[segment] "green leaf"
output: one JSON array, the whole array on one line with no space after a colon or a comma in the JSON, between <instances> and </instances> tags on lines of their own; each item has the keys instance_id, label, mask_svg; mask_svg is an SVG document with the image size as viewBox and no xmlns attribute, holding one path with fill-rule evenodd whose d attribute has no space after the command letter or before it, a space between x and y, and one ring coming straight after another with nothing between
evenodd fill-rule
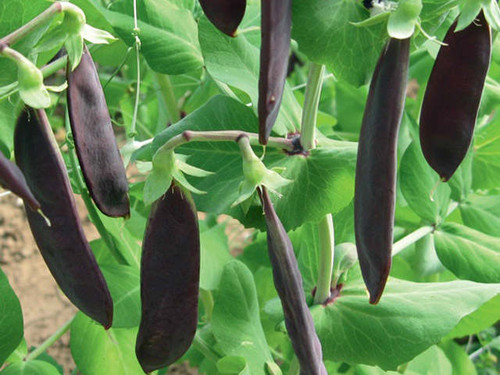
<instances>
[{"instance_id":1,"label":"green leaf","mask_svg":"<svg viewBox=\"0 0 500 375\"><path fill-rule=\"evenodd\" d=\"M20 304L18 299L11 287L5 274L0 269L0 363L1 365L19 345L23 337L23 317Z\"/></svg>"},{"instance_id":2,"label":"green leaf","mask_svg":"<svg viewBox=\"0 0 500 375\"><path fill-rule=\"evenodd\" d=\"M459 206L460 211L463 223L467 226L480 231L491 236L500 237L500 195L485 196L471 195L468 200Z\"/></svg>"},{"instance_id":3,"label":"green leaf","mask_svg":"<svg viewBox=\"0 0 500 375\"><path fill-rule=\"evenodd\" d=\"M213 78L245 92L250 97L254 112L257 112L258 94L259 61L259 45L255 46L248 40L246 34L240 34L236 38L232 38L218 31L204 15L200 20L199 28L199 39L207 70ZM301 114L301 109L289 86L285 84L282 102L279 115L273 128L273 132L280 135L284 135L288 132L295 132L300 128ZM251 130L257 132L258 127Z\"/></svg>"},{"instance_id":4,"label":"green leaf","mask_svg":"<svg viewBox=\"0 0 500 375\"><path fill-rule=\"evenodd\" d=\"M20 96L16 95L12 97L12 101L8 100L0 101L0 141L5 147L8 151L12 150L13 146L13 135L17 119L16 108L19 101L19 97Z\"/></svg>"},{"instance_id":5,"label":"green leaf","mask_svg":"<svg viewBox=\"0 0 500 375\"><path fill-rule=\"evenodd\" d=\"M428 349L412 360L408 365L406 369L405 373L410 373L432 375L453 375L453 371L452 366L446 355L444 353L438 346L433 346Z\"/></svg>"},{"instance_id":6,"label":"green leaf","mask_svg":"<svg viewBox=\"0 0 500 375\"><path fill-rule=\"evenodd\" d=\"M472 187L472 153L469 152L464 159L459 167L448 182L448 184L451 189L451 198L458 202L463 202L468 196L471 191Z\"/></svg>"},{"instance_id":7,"label":"green leaf","mask_svg":"<svg viewBox=\"0 0 500 375\"><path fill-rule=\"evenodd\" d=\"M122 219L113 218L106 216L99 212L98 213L99 217L112 239L114 246L121 255L127 264L137 269L140 267L141 247L137 241L130 232L124 225ZM104 261L103 262L98 258L99 264L116 264L116 261L110 257L109 251L106 247L107 257L103 256Z\"/></svg>"},{"instance_id":8,"label":"green leaf","mask_svg":"<svg viewBox=\"0 0 500 375\"><path fill-rule=\"evenodd\" d=\"M442 349L445 354L450 362L453 368L453 375L476 375L477 373L476 369L472 361L467 354L463 348L452 340L442 342L439 346L441 350Z\"/></svg>"},{"instance_id":9,"label":"green leaf","mask_svg":"<svg viewBox=\"0 0 500 375\"><path fill-rule=\"evenodd\" d=\"M451 332L447 334L446 339L459 338L479 333L481 331L486 329L498 321L498 311L500 311L500 295L499 295L489 301L471 314L463 318L460 322Z\"/></svg>"},{"instance_id":10,"label":"green leaf","mask_svg":"<svg viewBox=\"0 0 500 375\"><path fill-rule=\"evenodd\" d=\"M436 190L436 184L439 180L439 176L427 165L419 145L415 141L407 149L401 161L399 170L400 174L399 179L402 193L411 209L423 219L431 224L439 223L445 216L447 212L450 194L450 190L449 186L443 183L439 183Z\"/></svg>"},{"instance_id":11,"label":"green leaf","mask_svg":"<svg viewBox=\"0 0 500 375\"><path fill-rule=\"evenodd\" d=\"M413 283L390 278L383 297L378 305L368 305L366 293L362 284L347 285L333 304L326 307L316 306L311 308L318 334L322 343L324 360L343 361L353 365L359 363L378 366L385 370L394 369L400 364L408 361L431 346L437 343L463 318L500 293L500 284L481 284L464 281L456 281L444 283Z\"/></svg>"},{"instance_id":12,"label":"green leaf","mask_svg":"<svg viewBox=\"0 0 500 375\"><path fill-rule=\"evenodd\" d=\"M244 357L236 356L227 356L217 361L216 365L218 370L221 375L250 375L250 372Z\"/></svg>"},{"instance_id":13,"label":"green leaf","mask_svg":"<svg viewBox=\"0 0 500 375\"><path fill-rule=\"evenodd\" d=\"M81 313L78 313L72 324L71 329L70 345L73 358L79 370L82 374L103 375L115 375L144 374L136 358L135 351L135 345L137 329L118 329L112 328L107 331L103 328Z\"/></svg>"},{"instance_id":14,"label":"green leaf","mask_svg":"<svg viewBox=\"0 0 500 375\"><path fill-rule=\"evenodd\" d=\"M141 42L141 51L149 65L154 71L166 74L181 74L198 69L202 66L203 62L197 38L197 25L190 11L176 6L169 2L158 0L145 0L137 3L138 23L139 30L138 35ZM132 34L134 26L132 0L120 0L112 4L110 11L103 10L103 14L126 44L132 46L136 43Z\"/></svg>"},{"instance_id":15,"label":"green leaf","mask_svg":"<svg viewBox=\"0 0 500 375\"><path fill-rule=\"evenodd\" d=\"M479 128L474 137L473 154L473 189L491 189L500 186L500 116L497 115L494 120L487 125Z\"/></svg>"},{"instance_id":16,"label":"green leaf","mask_svg":"<svg viewBox=\"0 0 500 375\"><path fill-rule=\"evenodd\" d=\"M487 283L493 283L500 282L500 238L489 236L480 232L458 224L446 223L441 226L434 234L436 251L439 258L445 267L455 274L458 278Z\"/></svg>"},{"instance_id":17,"label":"green leaf","mask_svg":"<svg viewBox=\"0 0 500 375\"><path fill-rule=\"evenodd\" d=\"M229 247L224 224L219 224L211 228L200 233L201 250L200 279L200 288L207 290L214 290L218 288L224 267L232 258L229 252Z\"/></svg>"},{"instance_id":18,"label":"green leaf","mask_svg":"<svg viewBox=\"0 0 500 375\"><path fill-rule=\"evenodd\" d=\"M0 374L5 375L59 375L60 373L56 367L47 362L39 360L31 360L33 361L22 362L18 362L9 366L0 372Z\"/></svg>"},{"instance_id":19,"label":"green leaf","mask_svg":"<svg viewBox=\"0 0 500 375\"><path fill-rule=\"evenodd\" d=\"M113 300L114 311L113 316L113 328L130 328L138 326L140 322L141 314L140 285L140 279L138 271L132 267L120 265L103 265L101 269L106 280Z\"/></svg>"},{"instance_id":20,"label":"green leaf","mask_svg":"<svg viewBox=\"0 0 500 375\"><path fill-rule=\"evenodd\" d=\"M23 338L18 346L15 351L12 352L8 358L7 357L6 363L12 363L22 361L27 354L28 350L27 349L27 344L25 339Z\"/></svg>"},{"instance_id":21,"label":"green leaf","mask_svg":"<svg viewBox=\"0 0 500 375\"><path fill-rule=\"evenodd\" d=\"M258 301L253 276L246 266L240 262L235 260L226 264L221 279L219 291L216 297L212 320L212 328L220 349L227 355L245 357L252 375L264 375L265 363L272 360L271 353L267 344L263 329L260 321Z\"/></svg>"},{"instance_id":22,"label":"green leaf","mask_svg":"<svg viewBox=\"0 0 500 375\"><path fill-rule=\"evenodd\" d=\"M360 86L367 83L372 74L377 60L380 54L386 38L385 24L381 23L367 28L356 27L350 23L366 20L370 13L362 6L361 2L354 0L336 1L326 2L322 0L295 0L293 4L293 21L292 36L299 44L301 51L305 53L310 60L316 63L325 64L329 70L335 75L337 79L344 80L356 86Z\"/></svg>"}]
</instances>

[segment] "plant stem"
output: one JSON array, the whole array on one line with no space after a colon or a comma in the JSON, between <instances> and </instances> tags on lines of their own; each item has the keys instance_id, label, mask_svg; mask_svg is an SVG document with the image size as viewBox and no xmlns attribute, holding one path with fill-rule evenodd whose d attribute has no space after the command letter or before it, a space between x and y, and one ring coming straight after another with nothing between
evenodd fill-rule
<instances>
[{"instance_id":1,"label":"plant stem","mask_svg":"<svg viewBox=\"0 0 500 375\"><path fill-rule=\"evenodd\" d=\"M330 297L330 293L334 259L334 232L333 219L331 214L327 214L320 222L318 225L319 239L319 260L318 277L316 287L316 292L314 298L314 304L322 304Z\"/></svg>"},{"instance_id":2,"label":"plant stem","mask_svg":"<svg viewBox=\"0 0 500 375\"><path fill-rule=\"evenodd\" d=\"M248 137L250 144L256 146L260 145L258 141L258 135L254 133L248 133L236 130L228 130L226 131L208 131L204 132L196 131L186 131L171 138L165 144L159 148L157 152L169 151L187 143L192 141L203 142L207 142L230 141L235 142L240 137L244 136ZM280 138L276 137L270 137L267 146L283 149L289 151L293 151L295 148L291 139Z\"/></svg>"},{"instance_id":3,"label":"plant stem","mask_svg":"<svg viewBox=\"0 0 500 375\"><path fill-rule=\"evenodd\" d=\"M137 8L137 4L136 0L133 0L134 25L133 34L135 39L136 61L137 76L136 93L135 99L133 116L129 135L132 140L134 140L136 133L136 125L138 113L140 94L141 73L140 70L140 54L141 42L138 34L140 30L138 27Z\"/></svg>"},{"instance_id":4,"label":"plant stem","mask_svg":"<svg viewBox=\"0 0 500 375\"><path fill-rule=\"evenodd\" d=\"M325 68L324 65L310 63L308 78L305 95L302 117L301 132L301 144L305 151L316 148L315 136L317 115L323 80L323 76Z\"/></svg>"},{"instance_id":5,"label":"plant stem","mask_svg":"<svg viewBox=\"0 0 500 375\"><path fill-rule=\"evenodd\" d=\"M54 3L48 8L43 12L21 27L11 33L0 40L0 44L12 45L25 37L30 33L38 28L42 25L50 20L57 14L63 12L63 7L61 3L57 2Z\"/></svg>"},{"instance_id":6,"label":"plant stem","mask_svg":"<svg viewBox=\"0 0 500 375\"><path fill-rule=\"evenodd\" d=\"M211 292L200 288L199 292L205 312L206 320L208 323L211 319L214 305L214 300L213 296Z\"/></svg>"},{"instance_id":7,"label":"plant stem","mask_svg":"<svg viewBox=\"0 0 500 375\"><path fill-rule=\"evenodd\" d=\"M167 110L170 122L173 124L180 120L180 115L178 105L169 76L164 74L155 73L158 83L160 87L160 92L164 100Z\"/></svg>"},{"instance_id":8,"label":"plant stem","mask_svg":"<svg viewBox=\"0 0 500 375\"><path fill-rule=\"evenodd\" d=\"M46 340L39 346L34 350L26 356L26 361L35 359L44 352L65 334L69 329L73 320L74 320L75 316L74 316L69 320L62 326L51 336Z\"/></svg>"},{"instance_id":9,"label":"plant stem","mask_svg":"<svg viewBox=\"0 0 500 375\"><path fill-rule=\"evenodd\" d=\"M300 373L300 365L296 356L294 354L294 356L290 364L290 366L287 375L299 375Z\"/></svg>"},{"instance_id":10,"label":"plant stem","mask_svg":"<svg viewBox=\"0 0 500 375\"><path fill-rule=\"evenodd\" d=\"M208 359L215 363L220 359L220 356L210 347L208 343L207 343L197 334L196 334L193 341L193 346L202 354Z\"/></svg>"},{"instance_id":11,"label":"plant stem","mask_svg":"<svg viewBox=\"0 0 500 375\"><path fill-rule=\"evenodd\" d=\"M400 252L406 248L419 240L434 231L434 227L430 226L425 226L416 230L393 244L392 255L393 256Z\"/></svg>"},{"instance_id":12,"label":"plant stem","mask_svg":"<svg viewBox=\"0 0 500 375\"><path fill-rule=\"evenodd\" d=\"M67 64L67 59L68 59L67 55L64 55L51 63L45 66L40 69L44 78L45 78L54 74L59 70L64 68Z\"/></svg>"},{"instance_id":13,"label":"plant stem","mask_svg":"<svg viewBox=\"0 0 500 375\"><path fill-rule=\"evenodd\" d=\"M75 153L74 146L68 142L68 147L69 159L77 187L80 192L81 197L87 209L89 217L115 260L120 264L129 265L124 257L117 249L113 240L106 229L91 199L88 191L81 175L79 172L78 163ZM68 136L71 132L69 125L69 117L67 109L66 111L66 131Z\"/></svg>"}]
</instances>

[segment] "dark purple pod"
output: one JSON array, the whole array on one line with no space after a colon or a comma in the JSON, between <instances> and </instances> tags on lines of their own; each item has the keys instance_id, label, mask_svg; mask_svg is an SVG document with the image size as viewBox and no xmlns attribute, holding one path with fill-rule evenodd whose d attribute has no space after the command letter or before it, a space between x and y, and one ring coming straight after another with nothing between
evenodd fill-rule
<instances>
[{"instance_id":1,"label":"dark purple pod","mask_svg":"<svg viewBox=\"0 0 500 375\"><path fill-rule=\"evenodd\" d=\"M29 206L33 211L37 211L41 209L40 204L34 196L27 184L24 176L20 169L0 152L0 185L9 190L23 200L27 206Z\"/></svg>"},{"instance_id":2,"label":"dark purple pod","mask_svg":"<svg viewBox=\"0 0 500 375\"><path fill-rule=\"evenodd\" d=\"M373 75L361 127L358 149L355 183L354 213L356 245L363 278L370 294L370 303L375 304L379 301L385 286L391 266L396 185L397 153L397 138L404 107L408 72L410 39L390 39L381 54Z\"/></svg>"},{"instance_id":3,"label":"dark purple pod","mask_svg":"<svg viewBox=\"0 0 500 375\"><path fill-rule=\"evenodd\" d=\"M124 167L116 142L112 127L109 113L102 88L91 56L85 46L80 65L73 71L67 68L68 83L67 96L70 122L76 150L80 165L90 194L99 210L106 215L114 217L129 217L128 183Z\"/></svg>"},{"instance_id":4,"label":"dark purple pod","mask_svg":"<svg viewBox=\"0 0 500 375\"><path fill-rule=\"evenodd\" d=\"M313 320L307 304L302 284L302 277L298 267L292 244L281 222L274 209L266 188L262 187L259 193L264 210L266 220L268 251L273 270L274 284L280 298L284 314L286 327L295 353L298 359L301 369L301 374L314 375L328 375L322 360L322 348L316 333Z\"/></svg>"},{"instance_id":5,"label":"dark purple pod","mask_svg":"<svg viewBox=\"0 0 500 375\"><path fill-rule=\"evenodd\" d=\"M482 93L491 57L491 34L489 26L481 11L477 20L461 31L455 32L457 21L450 27L443 42L447 45L441 46L432 70L424 97L420 117L420 140L423 153L428 163L439 175L443 181L448 181L454 173L464 158L471 143Z\"/></svg>"},{"instance_id":6,"label":"dark purple pod","mask_svg":"<svg viewBox=\"0 0 500 375\"><path fill-rule=\"evenodd\" d=\"M287 73L290 50L291 27L292 11L292 0L261 0L261 41L258 106L259 128L259 142L264 145L266 144L278 115L282 98Z\"/></svg>"},{"instance_id":7,"label":"dark purple pod","mask_svg":"<svg viewBox=\"0 0 500 375\"><path fill-rule=\"evenodd\" d=\"M236 31L244 16L246 7L246 0L199 0L202 8L207 17L214 25L218 29L229 36L233 37L236 35Z\"/></svg>"},{"instance_id":8,"label":"dark purple pod","mask_svg":"<svg viewBox=\"0 0 500 375\"><path fill-rule=\"evenodd\" d=\"M142 314L136 345L136 355L145 373L170 365L183 355L190 346L195 336L197 324L200 258L200 244L197 213L190 194L173 184L165 194L153 204L149 218L142 248L141 271L141 292Z\"/></svg>"},{"instance_id":9,"label":"dark purple pod","mask_svg":"<svg viewBox=\"0 0 500 375\"><path fill-rule=\"evenodd\" d=\"M113 303L104 278L86 239L81 225L64 163L58 149L46 115L44 111L29 109L22 112L17 123L14 139L15 160L26 178L27 184L43 208L43 212L52 223L49 227L43 217L30 209L26 209L28 221L35 240L48 267L60 288L72 303L83 312L107 328L111 327L113 314Z\"/></svg>"}]
</instances>

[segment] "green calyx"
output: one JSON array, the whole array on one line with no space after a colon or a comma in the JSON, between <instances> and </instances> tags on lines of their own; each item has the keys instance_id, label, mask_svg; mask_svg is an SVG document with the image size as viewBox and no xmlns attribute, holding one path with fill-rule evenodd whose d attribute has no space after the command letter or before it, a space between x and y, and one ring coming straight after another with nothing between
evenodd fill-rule
<instances>
[{"instance_id":1,"label":"green calyx","mask_svg":"<svg viewBox=\"0 0 500 375\"><path fill-rule=\"evenodd\" d=\"M239 196L232 205L232 207L242 203L252 197L258 186L264 186L274 193L280 195L276 190L288 184L293 181L283 178L280 174L273 170L268 169L260 159L256 156L251 147L248 137L244 136L238 140L243 163L243 171L244 179L240 185L239 192Z\"/></svg>"},{"instance_id":2,"label":"green calyx","mask_svg":"<svg viewBox=\"0 0 500 375\"><path fill-rule=\"evenodd\" d=\"M212 174L212 172L206 171L188 164L187 162L188 156L174 153L173 149L162 149L160 148L154 156L152 163L150 168L143 168L143 170L150 169L152 170L146 181L144 189L144 200L146 204L150 204L162 196L174 180L185 189L197 194L205 194L205 192L198 189L191 185L187 180L184 174L186 174L197 177L205 177Z\"/></svg>"},{"instance_id":3,"label":"green calyx","mask_svg":"<svg viewBox=\"0 0 500 375\"><path fill-rule=\"evenodd\" d=\"M26 104L34 108L44 108L49 107L51 103L50 96L44 85L42 72L30 61L22 55L18 54L15 60L18 68L18 85L21 98Z\"/></svg>"},{"instance_id":4,"label":"green calyx","mask_svg":"<svg viewBox=\"0 0 500 375\"><path fill-rule=\"evenodd\" d=\"M81 34L86 23L86 18L84 12L78 7L70 3L64 2L62 5L62 10L64 13L64 18L63 22L66 30L69 35L79 35Z\"/></svg>"},{"instance_id":5,"label":"green calyx","mask_svg":"<svg viewBox=\"0 0 500 375\"><path fill-rule=\"evenodd\" d=\"M398 4L397 8L389 17L387 28L389 34L392 38L401 39L406 39L412 36L415 30L415 27L419 21L419 17L423 6L422 4L422 0L401 0Z\"/></svg>"}]
</instances>

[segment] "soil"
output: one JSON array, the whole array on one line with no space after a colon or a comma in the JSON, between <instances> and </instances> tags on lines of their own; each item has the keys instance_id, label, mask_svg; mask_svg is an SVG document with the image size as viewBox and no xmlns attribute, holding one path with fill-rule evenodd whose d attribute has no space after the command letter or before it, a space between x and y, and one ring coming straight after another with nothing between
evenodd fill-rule
<instances>
[{"instance_id":1,"label":"soil","mask_svg":"<svg viewBox=\"0 0 500 375\"><path fill-rule=\"evenodd\" d=\"M74 315L77 310L60 291L44 263L31 234L21 200L11 194L0 198L0 265L20 301L23 310L25 338L29 347L38 346ZM69 346L69 332L46 351L64 368L64 374L70 374L76 366L72 358ZM87 217L84 204L76 197L84 229L89 241L98 237L97 232ZM186 375L195 375L199 373L194 369L190 369L186 363L178 366L172 366L167 374Z\"/></svg>"}]
</instances>

